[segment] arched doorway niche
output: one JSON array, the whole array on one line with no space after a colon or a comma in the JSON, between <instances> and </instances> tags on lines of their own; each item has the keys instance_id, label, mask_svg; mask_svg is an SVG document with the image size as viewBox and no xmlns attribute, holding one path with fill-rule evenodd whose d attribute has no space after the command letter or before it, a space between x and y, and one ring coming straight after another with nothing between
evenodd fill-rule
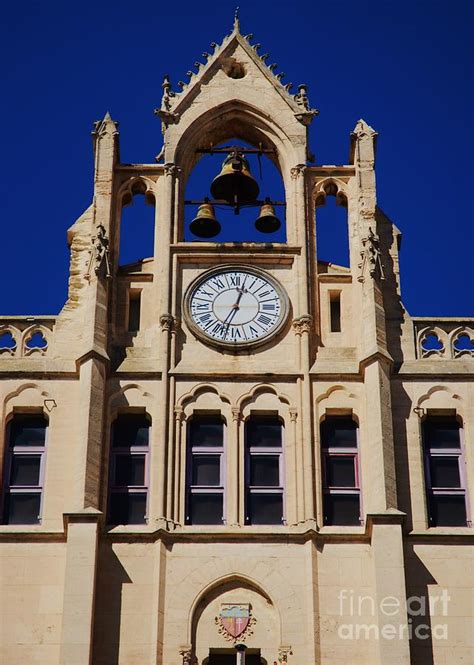
<instances>
[{"instance_id":1,"label":"arched doorway niche","mask_svg":"<svg viewBox=\"0 0 474 665\"><path fill-rule=\"evenodd\" d=\"M167 162L171 160L180 167L180 183L178 189L178 223L175 229L175 243L184 239L184 196L188 179L193 169L203 155L195 152L199 149L228 143L231 139L237 139L254 147L274 151L266 154L280 172L283 181L286 205L287 243L296 243L298 239L295 216L293 205L295 193L294 181L290 170L297 165L306 162L305 147L300 141L296 141L262 111L238 100L233 100L213 108L194 119L180 137L174 149L169 144L166 153Z\"/></svg>"},{"instance_id":2,"label":"arched doorway niche","mask_svg":"<svg viewBox=\"0 0 474 665\"><path fill-rule=\"evenodd\" d=\"M260 664L273 663L277 658L281 630L279 613L268 594L252 581L246 578L238 576L231 576L212 585L203 591L195 603L191 616L191 642L198 665L212 664L212 654L224 653L231 653L236 643L243 643L248 647L250 655L260 653ZM252 624L251 629L236 641L226 639L225 632L221 630L218 621L223 604L249 604L252 618Z\"/></svg>"}]
</instances>

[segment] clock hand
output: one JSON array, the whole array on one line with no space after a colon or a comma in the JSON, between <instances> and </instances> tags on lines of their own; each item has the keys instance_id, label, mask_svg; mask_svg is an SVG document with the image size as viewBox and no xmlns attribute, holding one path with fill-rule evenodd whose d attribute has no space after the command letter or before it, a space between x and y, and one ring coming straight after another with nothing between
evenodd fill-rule
<instances>
[{"instance_id":1,"label":"clock hand","mask_svg":"<svg viewBox=\"0 0 474 665\"><path fill-rule=\"evenodd\" d=\"M244 292L244 288L236 288L239 293L239 294L236 301L235 302L232 306L230 311L224 320L223 323L227 323L227 321L231 315L236 313L235 312L239 309L239 303L241 299Z\"/></svg>"},{"instance_id":2,"label":"clock hand","mask_svg":"<svg viewBox=\"0 0 474 665\"><path fill-rule=\"evenodd\" d=\"M236 301L232 306L230 311L226 317L223 322L225 329L223 336L225 338L229 329L230 324L235 315L240 308L239 305L241 299L245 291L242 284L242 288L236 287L239 294Z\"/></svg>"}]
</instances>

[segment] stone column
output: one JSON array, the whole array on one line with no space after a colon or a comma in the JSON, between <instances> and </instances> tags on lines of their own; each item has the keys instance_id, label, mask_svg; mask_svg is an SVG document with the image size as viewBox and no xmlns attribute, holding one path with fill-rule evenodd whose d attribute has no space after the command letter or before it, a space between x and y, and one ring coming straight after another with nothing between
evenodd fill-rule
<instances>
[{"instance_id":1,"label":"stone column","mask_svg":"<svg viewBox=\"0 0 474 665\"><path fill-rule=\"evenodd\" d=\"M361 440L361 458L365 475L363 488L365 512L371 513L382 512L388 509L397 507L397 491L396 484L390 382L390 362L381 358L375 359L365 366L364 378L366 394L366 413L364 430L366 438Z\"/></svg>"},{"instance_id":2,"label":"stone column","mask_svg":"<svg viewBox=\"0 0 474 665\"><path fill-rule=\"evenodd\" d=\"M184 412L181 406L174 407L175 423L175 448L174 481L174 504L173 519L180 524L184 524L184 496L186 465L186 441L183 441L183 432ZM183 453L183 446L184 448L184 456Z\"/></svg>"},{"instance_id":3,"label":"stone column","mask_svg":"<svg viewBox=\"0 0 474 665\"><path fill-rule=\"evenodd\" d=\"M360 320L360 363L364 376L367 409L365 421L365 437L361 441L361 458L366 470L366 482L364 486L365 512L380 512L397 507L391 401L390 376L393 361L387 349L385 315L382 288L384 277L384 257L381 251L376 223L375 144L377 133L361 119L352 133L352 145L353 159L356 171L356 187L352 194L351 214L356 214L360 256L358 281L359 287L358 292L361 315Z\"/></svg>"},{"instance_id":4,"label":"stone column","mask_svg":"<svg viewBox=\"0 0 474 665\"><path fill-rule=\"evenodd\" d=\"M308 315L304 315L294 320L293 325L296 335L300 338L303 378L299 379L301 399L302 427L302 439L300 443L302 450L303 473L304 483L304 521L314 521L315 517L315 483L313 457L312 399L311 394L310 369L310 343L309 336L311 331L312 317Z\"/></svg>"},{"instance_id":5,"label":"stone column","mask_svg":"<svg viewBox=\"0 0 474 665\"><path fill-rule=\"evenodd\" d=\"M235 646L237 654L236 655L236 665L245 665L246 660L245 656L245 652L247 648L245 644L239 644Z\"/></svg>"},{"instance_id":6,"label":"stone column","mask_svg":"<svg viewBox=\"0 0 474 665\"><path fill-rule=\"evenodd\" d=\"M291 427L289 436L291 441L287 441L285 446L289 458L291 453L291 466L292 470L291 477L287 476L292 490L290 495L287 488L287 520L289 524L296 523L300 520L301 509L304 503L300 479L303 467L302 460L302 450L298 440L297 420L298 414L297 409L292 407L289 411ZM290 507L288 507L289 498L291 501ZM288 468L289 459L285 463Z\"/></svg>"},{"instance_id":7,"label":"stone column","mask_svg":"<svg viewBox=\"0 0 474 665\"><path fill-rule=\"evenodd\" d=\"M410 655L407 624L406 586L403 548L402 523L404 514L394 510L385 515L369 515L368 520L371 531L371 541L374 570L375 592L374 605L379 634L379 638L376 642L378 653L377 664L382 665L410 665Z\"/></svg>"},{"instance_id":8,"label":"stone column","mask_svg":"<svg viewBox=\"0 0 474 665\"><path fill-rule=\"evenodd\" d=\"M162 227L156 226L155 233L155 274L157 299L162 313L160 317L161 337L159 348L160 357L159 362L161 377L157 414L157 462L156 466L157 500L157 525L166 529L167 521L167 482L166 475L168 455L169 435L170 395L169 374L171 351L171 337L177 327L177 320L173 313L173 307L169 286L172 276L170 245L171 241L171 232L175 219L175 207L174 203L176 187L176 180L179 175L180 170L175 164L164 164L165 177L160 179L158 191L158 196L162 195L162 200L158 200L156 215Z\"/></svg>"},{"instance_id":9,"label":"stone column","mask_svg":"<svg viewBox=\"0 0 474 665\"><path fill-rule=\"evenodd\" d=\"M165 314L160 317L160 323L162 332L161 355L160 361L161 371L161 378L159 396L157 450L157 502L158 510L157 523L159 527L166 527L167 519L166 510L167 486L166 471L169 452L168 448L169 444L168 438L169 432L169 414L168 410L169 396L169 379L168 375L170 347L170 340L175 324L175 319L169 314Z\"/></svg>"},{"instance_id":10,"label":"stone column","mask_svg":"<svg viewBox=\"0 0 474 665\"><path fill-rule=\"evenodd\" d=\"M79 388L80 392L79 403L79 438L78 447L79 455L76 468L76 486L74 510L90 507L100 509L100 483L102 464L102 453L104 406L107 370L105 366L106 360L93 354L80 360Z\"/></svg>"},{"instance_id":11,"label":"stone column","mask_svg":"<svg viewBox=\"0 0 474 665\"><path fill-rule=\"evenodd\" d=\"M243 477L245 466L243 466L244 462L245 451L241 452L240 429L240 424L242 420L242 415L240 409L236 407L232 409L232 428L229 428L229 434L227 444L226 485L227 489L227 514L228 524L232 526L238 526L245 523L245 514L241 512L242 510L241 506L242 502L240 498L242 493L242 489L245 485L245 481Z\"/></svg>"},{"instance_id":12,"label":"stone column","mask_svg":"<svg viewBox=\"0 0 474 665\"><path fill-rule=\"evenodd\" d=\"M92 508L88 508L78 512L64 514L67 542L66 565L64 591L60 655L60 665L92 665L92 640L95 597L95 588L98 542L98 524L102 513Z\"/></svg>"}]
</instances>

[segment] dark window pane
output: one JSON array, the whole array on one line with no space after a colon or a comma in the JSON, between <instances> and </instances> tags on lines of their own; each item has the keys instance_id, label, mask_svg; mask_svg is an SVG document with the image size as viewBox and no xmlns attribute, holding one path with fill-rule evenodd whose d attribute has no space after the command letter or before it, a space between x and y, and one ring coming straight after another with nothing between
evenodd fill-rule
<instances>
[{"instance_id":1,"label":"dark window pane","mask_svg":"<svg viewBox=\"0 0 474 665\"><path fill-rule=\"evenodd\" d=\"M459 457L430 457L430 465L431 483L432 487L448 487L459 488L461 484L459 468Z\"/></svg>"},{"instance_id":2,"label":"dark window pane","mask_svg":"<svg viewBox=\"0 0 474 665\"><path fill-rule=\"evenodd\" d=\"M39 521L39 517L41 497L41 493L12 493L6 496L5 517L5 523L10 524L37 524Z\"/></svg>"},{"instance_id":3,"label":"dark window pane","mask_svg":"<svg viewBox=\"0 0 474 665\"><path fill-rule=\"evenodd\" d=\"M10 486L16 486L20 485L27 486L36 486L39 484L40 470L40 463L41 459L40 455L13 455L10 478Z\"/></svg>"},{"instance_id":4,"label":"dark window pane","mask_svg":"<svg viewBox=\"0 0 474 665\"><path fill-rule=\"evenodd\" d=\"M353 456L328 456L325 461L326 463L326 487L356 487L355 468L355 460Z\"/></svg>"},{"instance_id":5,"label":"dark window pane","mask_svg":"<svg viewBox=\"0 0 474 665\"><path fill-rule=\"evenodd\" d=\"M141 298L141 293L135 294L130 294L129 301L129 309L128 332L134 332L139 331L140 327L140 320Z\"/></svg>"},{"instance_id":6,"label":"dark window pane","mask_svg":"<svg viewBox=\"0 0 474 665\"><path fill-rule=\"evenodd\" d=\"M145 455L117 455L115 458L115 485L120 486L143 486L145 483Z\"/></svg>"},{"instance_id":7,"label":"dark window pane","mask_svg":"<svg viewBox=\"0 0 474 665\"><path fill-rule=\"evenodd\" d=\"M218 524L222 524L223 514L223 494L189 494L189 515L191 524L200 524L205 525Z\"/></svg>"},{"instance_id":8,"label":"dark window pane","mask_svg":"<svg viewBox=\"0 0 474 665\"><path fill-rule=\"evenodd\" d=\"M429 448L460 448L460 438L459 433L460 425L454 418L432 417L424 422L424 433L425 445Z\"/></svg>"},{"instance_id":9,"label":"dark window pane","mask_svg":"<svg viewBox=\"0 0 474 665\"><path fill-rule=\"evenodd\" d=\"M118 447L143 446L148 446L149 432L149 423L143 415L127 414L118 416L113 425L113 446Z\"/></svg>"},{"instance_id":10,"label":"dark window pane","mask_svg":"<svg viewBox=\"0 0 474 665\"><path fill-rule=\"evenodd\" d=\"M223 447L223 422L220 417L212 416L202 416L198 417L194 417L190 423L190 446L195 447L212 446L219 447Z\"/></svg>"},{"instance_id":11,"label":"dark window pane","mask_svg":"<svg viewBox=\"0 0 474 665\"><path fill-rule=\"evenodd\" d=\"M45 445L46 423L45 419L40 416L21 416L13 420L11 424L10 437L10 446L35 446L40 447Z\"/></svg>"},{"instance_id":12,"label":"dark window pane","mask_svg":"<svg viewBox=\"0 0 474 665\"><path fill-rule=\"evenodd\" d=\"M340 294L335 294L331 297L330 304L330 328L331 332L341 332L341 311Z\"/></svg>"},{"instance_id":13,"label":"dark window pane","mask_svg":"<svg viewBox=\"0 0 474 665\"><path fill-rule=\"evenodd\" d=\"M430 501L431 509L430 522L432 526L466 526L466 508L464 496L432 496Z\"/></svg>"},{"instance_id":14,"label":"dark window pane","mask_svg":"<svg viewBox=\"0 0 474 665\"><path fill-rule=\"evenodd\" d=\"M321 423L321 443L323 448L338 447L357 447L357 425L352 419L344 417L330 417Z\"/></svg>"},{"instance_id":15,"label":"dark window pane","mask_svg":"<svg viewBox=\"0 0 474 665\"><path fill-rule=\"evenodd\" d=\"M220 455L194 455L192 463L192 484L196 486L219 486L221 482L220 479Z\"/></svg>"},{"instance_id":16,"label":"dark window pane","mask_svg":"<svg viewBox=\"0 0 474 665\"><path fill-rule=\"evenodd\" d=\"M259 455L254 455L250 457L250 486L280 486L279 455L267 455L263 456Z\"/></svg>"},{"instance_id":17,"label":"dark window pane","mask_svg":"<svg viewBox=\"0 0 474 665\"><path fill-rule=\"evenodd\" d=\"M327 494L324 497L324 523L330 525L360 525L360 507L358 495L349 495Z\"/></svg>"},{"instance_id":18,"label":"dark window pane","mask_svg":"<svg viewBox=\"0 0 474 665\"><path fill-rule=\"evenodd\" d=\"M145 523L146 507L146 493L125 493L113 493L111 497L110 514L110 524L141 524Z\"/></svg>"},{"instance_id":19,"label":"dark window pane","mask_svg":"<svg viewBox=\"0 0 474 665\"><path fill-rule=\"evenodd\" d=\"M251 417L246 423L246 441L248 447L282 447L282 425L278 418L271 416L259 416L257 417Z\"/></svg>"},{"instance_id":20,"label":"dark window pane","mask_svg":"<svg viewBox=\"0 0 474 665\"><path fill-rule=\"evenodd\" d=\"M282 494L260 494L250 493L248 497L249 505L248 515L251 524L281 524L283 519L283 498Z\"/></svg>"}]
</instances>

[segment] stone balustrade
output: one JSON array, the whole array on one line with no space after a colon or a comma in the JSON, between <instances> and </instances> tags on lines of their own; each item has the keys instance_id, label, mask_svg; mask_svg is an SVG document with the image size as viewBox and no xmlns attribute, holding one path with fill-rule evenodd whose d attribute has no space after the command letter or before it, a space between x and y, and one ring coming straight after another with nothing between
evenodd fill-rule
<instances>
[{"instance_id":1,"label":"stone balustrade","mask_svg":"<svg viewBox=\"0 0 474 665\"><path fill-rule=\"evenodd\" d=\"M38 355L45 355L50 349L52 334L56 318L55 316L14 316L10 317L0 317L0 356L5 357L11 356L17 358Z\"/></svg>"},{"instance_id":2,"label":"stone balustrade","mask_svg":"<svg viewBox=\"0 0 474 665\"><path fill-rule=\"evenodd\" d=\"M434 318L420 317L413 319L417 358L421 359L428 358L453 359L470 357L474 359L474 318L456 318L452 317Z\"/></svg>"}]
</instances>

